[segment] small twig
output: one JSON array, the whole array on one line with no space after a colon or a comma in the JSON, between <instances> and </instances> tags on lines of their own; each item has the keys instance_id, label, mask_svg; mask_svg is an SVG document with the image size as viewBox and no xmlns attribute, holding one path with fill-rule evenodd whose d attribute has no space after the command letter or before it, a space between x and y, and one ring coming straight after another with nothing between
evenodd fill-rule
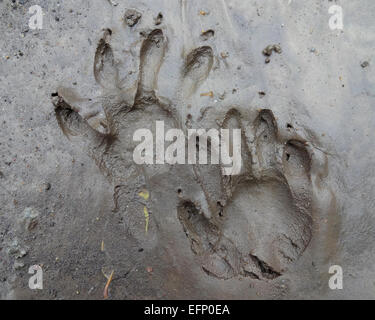
<instances>
[{"instance_id":1,"label":"small twig","mask_svg":"<svg viewBox=\"0 0 375 320\"><path fill-rule=\"evenodd\" d=\"M108 297L108 289L113 277L114 271L114 269L111 274L108 278L106 285L104 289L104 299L107 299Z\"/></svg>"}]
</instances>

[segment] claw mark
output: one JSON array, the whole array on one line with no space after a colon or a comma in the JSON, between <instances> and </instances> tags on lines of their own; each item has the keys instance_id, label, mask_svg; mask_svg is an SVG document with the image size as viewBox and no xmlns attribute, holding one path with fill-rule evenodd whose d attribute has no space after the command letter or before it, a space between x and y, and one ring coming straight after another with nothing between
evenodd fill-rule
<instances>
[{"instance_id":1,"label":"claw mark","mask_svg":"<svg viewBox=\"0 0 375 320\"><path fill-rule=\"evenodd\" d=\"M214 30L210 29L206 31L202 29L202 32L200 36L201 40L206 41L213 37L214 37L215 33Z\"/></svg>"},{"instance_id":2,"label":"claw mark","mask_svg":"<svg viewBox=\"0 0 375 320\"><path fill-rule=\"evenodd\" d=\"M234 29L233 26L230 16L228 12L227 6L225 0L222 0L221 2L223 10L225 14L226 19L228 23L232 30Z\"/></svg>"},{"instance_id":3,"label":"claw mark","mask_svg":"<svg viewBox=\"0 0 375 320\"><path fill-rule=\"evenodd\" d=\"M108 0L109 3L113 6L118 6L118 3L112 0Z\"/></svg>"}]
</instances>

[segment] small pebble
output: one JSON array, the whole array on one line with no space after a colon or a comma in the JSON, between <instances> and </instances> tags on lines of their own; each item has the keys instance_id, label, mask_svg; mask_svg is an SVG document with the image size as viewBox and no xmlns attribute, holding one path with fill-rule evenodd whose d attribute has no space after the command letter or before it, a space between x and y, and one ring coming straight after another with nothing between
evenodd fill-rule
<instances>
[{"instance_id":1,"label":"small pebble","mask_svg":"<svg viewBox=\"0 0 375 320\"><path fill-rule=\"evenodd\" d=\"M125 11L124 19L126 23L129 27L132 27L136 25L142 16L139 12L133 9L129 9Z\"/></svg>"},{"instance_id":2,"label":"small pebble","mask_svg":"<svg viewBox=\"0 0 375 320\"><path fill-rule=\"evenodd\" d=\"M22 262L16 261L14 264L14 269L17 270L23 269L22 268L26 265Z\"/></svg>"}]
</instances>

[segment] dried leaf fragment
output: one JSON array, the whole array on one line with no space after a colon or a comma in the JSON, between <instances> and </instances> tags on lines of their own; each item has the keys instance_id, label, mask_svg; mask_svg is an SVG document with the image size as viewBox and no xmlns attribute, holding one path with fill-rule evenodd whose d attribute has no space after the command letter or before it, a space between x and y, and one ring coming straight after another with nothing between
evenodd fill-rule
<instances>
[{"instance_id":1,"label":"dried leaf fragment","mask_svg":"<svg viewBox=\"0 0 375 320\"><path fill-rule=\"evenodd\" d=\"M149 219L149 213L146 206L145 208L144 206L145 225L145 231L146 235L148 231Z\"/></svg>"},{"instance_id":2,"label":"dried leaf fragment","mask_svg":"<svg viewBox=\"0 0 375 320\"><path fill-rule=\"evenodd\" d=\"M149 198L149 192L146 190L142 190L138 195L143 198L143 199L147 201Z\"/></svg>"}]
</instances>

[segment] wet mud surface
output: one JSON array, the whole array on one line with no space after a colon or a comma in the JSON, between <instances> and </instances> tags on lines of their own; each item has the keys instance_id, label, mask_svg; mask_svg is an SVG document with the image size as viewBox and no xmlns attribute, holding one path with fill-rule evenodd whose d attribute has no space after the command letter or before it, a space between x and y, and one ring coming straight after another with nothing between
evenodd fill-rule
<instances>
[{"instance_id":1,"label":"wet mud surface","mask_svg":"<svg viewBox=\"0 0 375 320\"><path fill-rule=\"evenodd\" d=\"M375 9L371 0L356 4L346 1L336 1L346 12L343 30L331 30L328 25L330 1L273 1L267 4L256 1L136 1L40 2L44 12L43 30L31 30L28 26L30 1L4 1L0 2L1 25L0 78L1 117L0 164L0 298L8 299L102 299L106 296L111 299L266 299L318 298L323 299L374 298L374 227L373 116L375 75L373 71L374 25L370 12ZM221 165L135 164L133 154L138 143L132 140L134 132L141 127L155 132L156 121L164 121L165 131L169 129L239 129L241 133L241 172L229 177ZM40 264L44 273L44 290L29 290L28 267ZM342 266L344 274L344 290L330 290L328 269L333 265Z\"/></svg>"}]
</instances>

